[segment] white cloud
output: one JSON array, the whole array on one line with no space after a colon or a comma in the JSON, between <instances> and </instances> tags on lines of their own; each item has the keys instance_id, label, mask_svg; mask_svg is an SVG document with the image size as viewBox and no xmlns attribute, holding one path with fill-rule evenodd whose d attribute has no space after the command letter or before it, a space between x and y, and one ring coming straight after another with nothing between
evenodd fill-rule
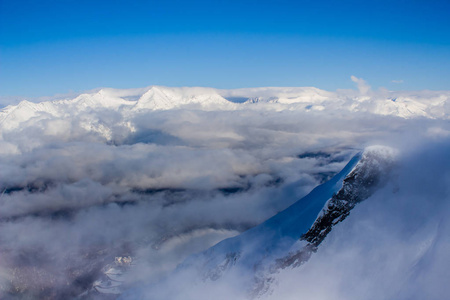
<instances>
[{"instance_id":1,"label":"white cloud","mask_svg":"<svg viewBox=\"0 0 450 300\"><path fill-rule=\"evenodd\" d=\"M282 97L290 103L244 104L237 110L204 111L197 109L182 109L134 112L128 106L106 107L88 104L90 99L77 99L79 107L69 101L31 106L23 103L24 110L18 109L6 117L1 112L0 143L0 254L7 258L0 260L0 276L11 273L12 268L30 262L46 280L35 282L36 291L47 288L58 296L69 298L84 290L75 274L88 275L97 272L115 256L133 255L139 262L139 268L130 271L128 281L134 285L144 278L158 278L169 271L191 251L207 248L218 240L254 226L292 203L326 178L341 169L352 153L369 144L384 144L413 149L429 137L434 141L447 136L450 129L446 116L448 111L440 106L449 95L444 92L398 93L410 103L426 103L425 111L436 119L407 119L365 111L349 110L347 106L353 105L352 94L326 93L292 88L282 90ZM228 290L240 294L233 282L227 282L226 286L206 287L201 285L190 292L193 298L202 288ZM371 89L364 80L353 77L363 95ZM145 89L128 94L124 91L117 92L129 101L128 96L136 100ZM31 282L36 277L25 267L17 271ZM325 111L315 111L304 106L321 104ZM264 95L271 99L280 91L268 89ZM242 98L247 91L234 90L231 95ZM319 151L331 154L319 156L307 155ZM22 287L26 284L15 279L14 284ZM33 298L44 298L42 294L33 294ZM389 105L398 105L387 98ZM251 89L253 97L259 90ZM373 99L381 97L373 92ZM108 101L98 95L97 100ZM39 286L55 282L53 286Z\"/></svg>"},{"instance_id":2,"label":"white cloud","mask_svg":"<svg viewBox=\"0 0 450 300\"><path fill-rule=\"evenodd\" d=\"M358 78L352 75L351 78L351 80L357 84L358 89L362 95L366 95L370 90L371 88L369 84L363 79L362 78Z\"/></svg>"}]
</instances>

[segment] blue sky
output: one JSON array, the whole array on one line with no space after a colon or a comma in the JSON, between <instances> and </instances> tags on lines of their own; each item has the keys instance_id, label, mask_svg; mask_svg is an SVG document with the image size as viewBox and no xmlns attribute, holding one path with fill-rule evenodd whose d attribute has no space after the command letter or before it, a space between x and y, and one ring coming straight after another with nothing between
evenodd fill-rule
<instances>
[{"instance_id":1,"label":"blue sky","mask_svg":"<svg viewBox=\"0 0 450 300\"><path fill-rule=\"evenodd\" d=\"M133 1L111 0L107 1L65 0L0 0L0 96L17 96L36 97L103 87L129 88L152 85L183 86L208 86L220 88L232 88L262 86L314 86L329 90L352 87L351 75L364 78L375 88L382 86L393 90L450 89L450 1L383 1L283 1Z\"/></svg>"}]
</instances>

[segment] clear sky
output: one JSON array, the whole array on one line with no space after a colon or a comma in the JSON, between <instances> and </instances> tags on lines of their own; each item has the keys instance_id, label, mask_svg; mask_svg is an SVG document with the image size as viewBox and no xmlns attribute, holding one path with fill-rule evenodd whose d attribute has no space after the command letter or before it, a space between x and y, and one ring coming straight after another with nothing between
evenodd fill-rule
<instances>
[{"instance_id":1,"label":"clear sky","mask_svg":"<svg viewBox=\"0 0 450 300\"><path fill-rule=\"evenodd\" d=\"M266 0L195 1L167 0L163 1L85 0L0 0L0 96L19 96L36 97L103 87L129 88L153 85L180 86L208 86L220 88L231 88L265 86L313 86L329 90L352 87L351 75L364 78L375 88L382 86L393 90L450 89L450 1L381 0L365 1L306 1Z\"/></svg>"}]
</instances>

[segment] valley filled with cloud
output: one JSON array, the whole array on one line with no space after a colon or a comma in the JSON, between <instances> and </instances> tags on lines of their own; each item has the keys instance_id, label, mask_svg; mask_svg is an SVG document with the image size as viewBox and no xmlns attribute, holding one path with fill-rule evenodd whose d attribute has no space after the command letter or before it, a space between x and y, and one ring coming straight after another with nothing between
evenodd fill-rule
<instances>
[{"instance_id":1,"label":"valley filled with cloud","mask_svg":"<svg viewBox=\"0 0 450 300\"><path fill-rule=\"evenodd\" d=\"M0 293L2 299L244 299L252 298L283 299L442 299L449 291L443 279L450 264L448 252L450 161L449 91L404 91L374 90L362 79L351 76L358 89L331 92L314 88L252 88L229 90L206 88L173 88L158 86L136 89L100 89L68 98L37 102L26 101L4 107L0 112ZM276 215L340 172L355 155L374 144L393 148L397 153L392 173L382 175L384 184L375 190L342 221L338 223L312 254L309 261L272 272L263 293L252 294L248 281L250 271L237 268L214 280L202 277L196 266L183 268L183 262L223 240L237 236Z\"/></svg>"}]
</instances>

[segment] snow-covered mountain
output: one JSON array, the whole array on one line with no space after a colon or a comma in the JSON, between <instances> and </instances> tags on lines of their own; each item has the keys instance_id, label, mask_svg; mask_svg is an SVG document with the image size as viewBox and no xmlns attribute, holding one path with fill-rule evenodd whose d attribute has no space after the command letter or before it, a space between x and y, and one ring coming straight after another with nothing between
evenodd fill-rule
<instances>
[{"instance_id":1,"label":"snow-covered mountain","mask_svg":"<svg viewBox=\"0 0 450 300\"><path fill-rule=\"evenodd\" d=\"M358 203L367 199L390 178L390 174L396 163L396 151L392 148L377 146L372 146L354 156L342 170L330 180L317 187L306 196L299 200L289 207L257 226L237 236L224 240L205 251L191 256L180 265L172 276L180 276L185 273L190 277L196 277L206 282L212 282L234 278L241 278L241 284L250 298L263 296L270 290L273 279L273 275L283 269L301 266L316 252L321 243L337 223L344 221L351 211Z\"/></svg>"},{"instance_id":2,"label":"snow-covered mountain","mask_svg":"<svg viewBox=\"0 0 450 300\"><path fill-rule=\"evenodd\" d=\"M180 268L197 268L200 277L210 280L217 280L224 276L234 276L228 274L235 267L240 272L253 273L255 281L250 292L255 295L264 294L267 290L268 276L280 269L303 264L319 246L334 225L344 220L356 204L368 198L388 178L395 161L395 150L384 147L374 146L353 157L343 170L327 182L315 188L312 192L289 207L261 224L237 236L223 241L204 252L190 257L184 262Z\"/></svg>"},{"instance_id":3,"label":"snow-covered mountain","mask_svg":"<svg viewBox=\"0 0 450 300\"><path fill-rule=\"evenodd\" d=\"M56 118L68 118L90 113L99 114L104 111L117 111L127 118L131 118L137 114L143 113L154 110L186 109L207 110L231 110L248 108L276 110L331 111L337 110L397 116L403 118L409 118L420 117L449 119L449 102L450 92L446 91L439 92L423 91L414 93L410 92L397 92L383 91L360 94L355 91L344 91L330 92L311 87L289 88L279 88L275 87L226 90L194 87L190 88L173 88L158 86L152 86L147 88L135 89L114 89L106 88L90 93L82 94L72 99L59 100L36 103L24 100L17 105L3 108L0 112L0 123L2 130L6 130L19 127L31 120L38 120ZM85 128L89 128L89 124L85 124Z\"/></svg>"},{"instance_id":4,"label":"snow-covered mountain","mask_svg":"<svg viewBox=\"0 0 450 300\"><path fill-rule=\"evenodd\" d=\"M0 298L65 299L79 296L83 299L136 299L136 291L142 291L143 299L202 299L205 290L212 289L218 299L245 299L248 295L266 297L275 289L274 294L283 295L274 282L285 285L291 272L304 281L323 261L341 263L340 249L354 250L367 233L407 216L405 224L393 226L402 232L396 237L390 236L391 226L379 235L389 237L373 259L364 266L371 271L373 266L384 267L384 247L406 243L398 252L408 258L401 271L420 269L428 259L446 267L446 255L435 256L431 252L447 248L435 245L440 238L445 243L445 236L435 233L432 220L445 224L439 214L426 208L437 199L448 199L448 154L446 141L450 135L448 91L395 92L365 89L329 92L313 88L258 88L227 90L204 88L173 88L153 86L139 89L100 89L74 97L38 103L27 101L0 110L0 257ZM397 187L390 181L382 188L395 161L393 152L384 148L371 148L351 159L356 152L374 144L388 145L401 150L404 171ZM371 213L359 214L369 204L378 215L386 210L393 213L355 234L354 241L342 228L363 226L372 220ZM403 241L409 232L417 232L416 217L423 212L430 212L424 232L414 233L425 238ZM435 205L449 215L443 201ZM398 198L405 203L401 209L395 208ZM427 154L434 159L429 163L423 159ZM355 296L334 299L367 299ZM363 256L357 264L366 264ZM330 249L332 241L339 245ZM385 198L384 206L376 207ZM419 277L427 273L416 271ZM421 154L412 153L421 148Z\"/></svg>"}]
</instances>

